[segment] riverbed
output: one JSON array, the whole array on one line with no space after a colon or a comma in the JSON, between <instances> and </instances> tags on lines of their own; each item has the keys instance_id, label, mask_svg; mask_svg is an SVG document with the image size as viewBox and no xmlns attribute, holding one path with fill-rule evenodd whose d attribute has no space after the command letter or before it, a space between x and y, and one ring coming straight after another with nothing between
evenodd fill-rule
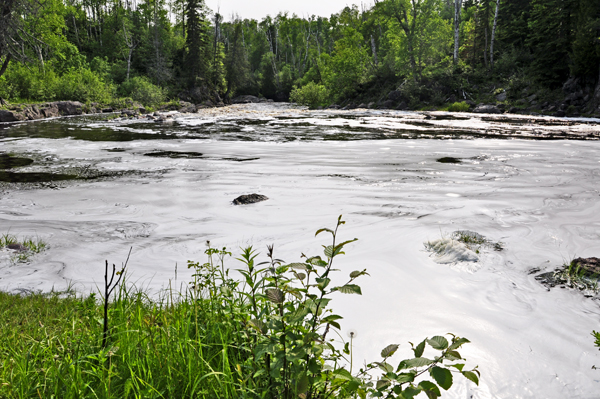
<instances>
[{"instance_id":1,"label":"riverbed","mask_svg":"<svg viewBox=\"0 0 600 399\"><path fill-rule=\"evenodd\" d=\"M84 292L97 289L103 282L105 260L120 266L131 248L128 283L153 291L169 287L185 288L191 276L187 260L204 261L207 240L216 248L226 247L235 254L226 264L234 270L239 248L251 245L264 253L267 244L275 244L275 256L291 262L320 252L328 237L313 235L319 227L333 227L340 214L347 223L340 230L341 239L358 238L339 259L340 276L366 268L370 275L359 280L364 295L337 295L332 305L343 316L341 337L351 329L356 331L354 359L377 360L381 349L392 342L401 344L397 360L411 356L408 342L451 332L472 340L461 353L483 373L479 387L455 377L455 385L443 398L598 398L600 394L600 351L593 345L592 330L600 330L600 297L564 287L547 288L535 280L535 273L549 272L577 257L600 256L600 120L366 110L341 111L331 110L311 111L286 104L254 104L204 110L197 114L174 114L161 124L150 120L88 116L0 126L0 152L33 160L29 164L5 170L0 187L0 233L41 238L49 247L26 262L15 262L9 249L0 251L0 289L15 292L72 288ZM424 244L450 235L457 230L470 230L502 244L503 250L482 249L476 262L437 263ZM269 200L251 205L232 205L233 198L250 193L264 194ZM52 174L72 177L51 179Z\"/></svg>"}]
</instances>

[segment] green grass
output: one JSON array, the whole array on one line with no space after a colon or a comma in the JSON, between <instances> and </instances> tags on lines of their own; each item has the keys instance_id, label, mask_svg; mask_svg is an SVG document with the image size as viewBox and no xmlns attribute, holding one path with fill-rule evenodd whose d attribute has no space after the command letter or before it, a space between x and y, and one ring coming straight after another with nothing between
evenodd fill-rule
<instances>
[{"instance_id":1,"label":"green grass","mask_svg":"<svg viewBox=\"0 0 600 399\"><path fill-rule=\"evenodd\" d=\"M304 257L302 261L285 265L273 256L273 246L268 246L266 262L258 262L256 250L244 249L238 259L242 280L231 279L223 261L232 254L225 250L207 249L208 263L187 262L195 272L189 287L181 295L169 289L151 298L143 291L130 286L124 278L108 305L108 324L104 324L105 297L78 295L72 291L15 295L0 293L0 399L53 398L67 399L152 398L204 398L309 399L377 396L392 397L393 392L406 389L414 393L425 392L430 398L439 396L439 386L421 376L431 374L438 385L447 390L452 384L449 368L478 384L478 369L463 370L464 360L457 351L468 340L451 334L451 341L440 335L422 341L409 355L411 359L402 360L397 367L398 375L388 372L388 359L399 349L397 344L387 345L381 353L383 360L366 365L353 375L346 367L352 348L347 344L341 348L338 342L341 316L333 314L328 304L333 293L361 294L361 288L354 283L357 278L367 275L366 270L350 272L347 284L330 286L334 258L344 254L343 248L357 239L336 242L337 229L343 222L340 217L335 230L321 229L316 233L332 234L332 244L324 247L323 256ZM388 373L374 385L368 373L378 367ZM431 359L422 358L426 345L438 355ZM106 341L102 340L105 325L107 329Z\"/></svg>"},{"instance_id":2,"label":"green grass","mask_svg":"<svg viewBox=\"0 0 600 399\"><path fill-rule=\"evenodd\" d=\"M19 244L23 246L26 250L16 250L11 256L11 261L15 263L29 261L33 255L43 252L47 247L47 243L38 237L24 237L20 240L18 236L8 233L0 235L0 250L10 245Z\"/></svg>"},{"instance_id":3,"label":"green grass","mask_svg":"<svg viewBox=\"0 0 600 399\"><path fill-rule=\"evenodd\" d=\"M600 276L596 273L592 273L583 268L580 264L573 260L564 264L563 267L554 272L554 277L559 284L563 284L571 288L576 288L583 291L586 290L594 293L598 293L599 289Z\"/></svg>"},{"instance_id":4,"label":"green grass","mask_svg":"<svg viewBox=\"0 0 600 399\"><path fill-rule=\"evenodd\" d=\"M183 297L171 304L170 300L150 301L143 292L122 291L110 308L111 327L109 345L104 349L100 346L102 309L93 296L83 297L68 293L35 294L23 296L0 293L0 375L0 398L157 398L220 398L239 397L240 387L234 371L249 354L244 349L235 346L237 332L233 325L218 314L211 313L204 302L187 301Z\"/></svg>"}]
</instances>

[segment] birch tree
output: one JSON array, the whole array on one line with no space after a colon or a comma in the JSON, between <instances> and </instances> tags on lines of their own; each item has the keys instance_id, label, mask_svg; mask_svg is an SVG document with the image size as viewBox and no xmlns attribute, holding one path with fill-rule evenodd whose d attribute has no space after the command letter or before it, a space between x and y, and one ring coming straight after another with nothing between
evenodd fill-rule
<instances>
[{"instance_id":1,"label":"birch tree","mask_svg":"<svg viewBox=\"0 0 600 399\"><path fill-rule=\"evenodd\" d=\"M490 48L490 65L491 71L493 74L494 62L494 44L497 25L499 10L500 4L500 0L497 0L496 5L495 12L492 29L491 35Z\"/></svg>"},{"instance_id":2,"label":"birch tree","mask_svg":"<svg viewBox=\"0 0 600 399\"><path fill-rule=\"evenodd\" d=\"M460 23L460 17L462 6L462 0L455 0L454 3L454 47L453 60L455 64L458 63L459 55L459 45Z\"/></svg>"}]
</instances>

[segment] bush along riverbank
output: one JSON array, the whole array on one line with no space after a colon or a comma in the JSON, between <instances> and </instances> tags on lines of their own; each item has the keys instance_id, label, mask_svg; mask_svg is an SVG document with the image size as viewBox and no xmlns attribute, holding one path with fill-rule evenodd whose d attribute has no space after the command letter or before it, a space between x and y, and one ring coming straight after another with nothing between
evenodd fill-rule
<instances>
[{"instance_id":1,"label":"bush along riverbank","mask_svg":"<svg viewBox=\"0 0 600 399\"><path fill-rule=\"evenodd\" d=\"M193 280L184 295L167 291L157 300L123 282L126 266L117 272L106 265L105 288L101 294L79 297L72 292L15 296L0 292L0 398L231 398L302 399L359 397L411 398L418 395L436 398L452 386L455 378L461 375L477 384L479 380L478 368L468 370L458 350L469 340L449 334L424 339L410 349L408 359L394 361L393 356L399 348L399 344L382 345L381 358L360 368L352 362L352 342L340 343L335 339L342 317L333 313L330 304L333 293L362 294L356 280L367 274L366 270L352 271L344 285L332 286L333 263L354 240L339 241L338 228L344 224L340 217L334 229L319 229L316 234L327 234L332 238L320 256L303 257L301 261L287 264L275 257L273 246L268 247L266 261L258 262L258 253L250 247L245 249L238 258L242 280L233 279L224 265L232 253L208 247L206 263L189 262L188 266L194 270Z\"/></svg>"}]
</instances>

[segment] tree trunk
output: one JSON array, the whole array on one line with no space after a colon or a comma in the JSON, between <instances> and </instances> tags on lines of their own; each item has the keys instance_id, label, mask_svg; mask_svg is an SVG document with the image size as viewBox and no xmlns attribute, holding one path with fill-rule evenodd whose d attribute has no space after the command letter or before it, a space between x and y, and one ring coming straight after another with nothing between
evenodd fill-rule
<instances>
[{"instance_id":1,"label":"tree trunk","mask_svg":"<svg viewBox=\"0 0 600 399\"><path fill-rule=\"evenodd\" d=\"M7 55L0 69L0 77L4 74L6 70L11 59L11 54L7 54Z\"/></svg>"},{"instance_id":2,"label":"tree trunk","mask_svg":"<svg viewBox=\"0 0 600 399\"><path fill-rule=\"evenodd\" d=\"M458 63L459 53L459 41L460 19L460 15L462 7L462 0L455 0L455 4L454 27L454 51L453 60L455 64Z\"/></svg>"},{"instance_id":3,"label":"tree trunk","mask_svg":"<svg viewBox=\"0 0 600 399\"><path fill-rule=\"evenodd\" d=\"M375 41L373 36L372 34L370 38L371 44L371 45L374 61L374 63L377 67L378 63L377 54L376 50Z\"/></svg>"},{"instance_id":4,"label":"tree trunk","mask_svg":"<svg viewBox=\"0 0 600 399\"><path fill-rule=\"evenodd\" d=\"M491 36L490 49L490 65L491 71L493 74L494 62L494 55L493 53L496 29L499 10L500 0L497 0L494 19Z\"/></svg>"},{"instance_id":5,"label":"tree trunk","mask_svg":"<svg viewBox=\"0 0 600 399\"><path fill-rule=\"evenodd\" d=\"M129 51L127 65L127 70L126 79L128 82L130 75L130 70L132 55L134 49L133 47L129 47Z\"/></svg>"}]
</instances>

